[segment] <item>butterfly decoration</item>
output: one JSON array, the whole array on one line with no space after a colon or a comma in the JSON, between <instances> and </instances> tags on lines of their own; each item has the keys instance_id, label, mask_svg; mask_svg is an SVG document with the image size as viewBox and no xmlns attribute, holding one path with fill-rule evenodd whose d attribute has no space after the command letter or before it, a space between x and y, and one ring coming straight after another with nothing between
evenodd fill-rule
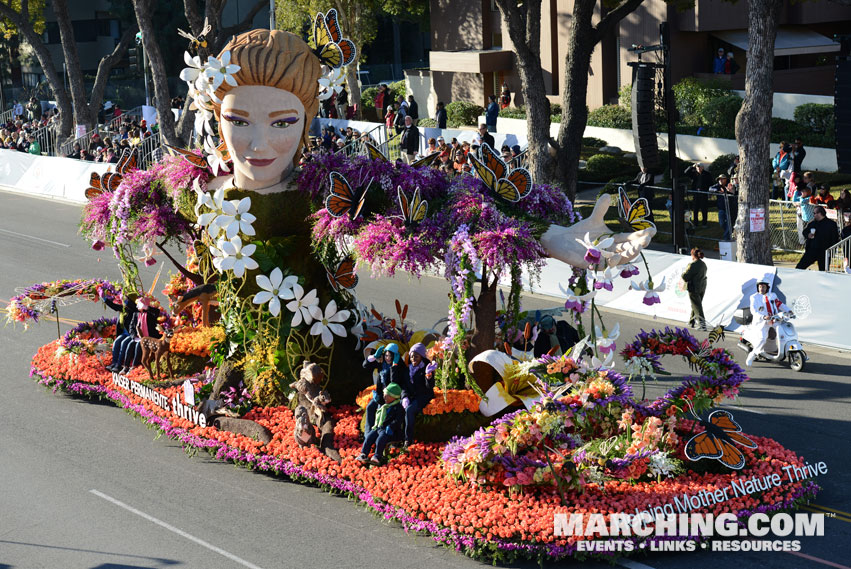
<instances>
[{"instance_id":1,"label":"butterfly decoration","mask_svg":"<svg viewBox=\"0 0 851 569\"><path fill-rule=\"evenodd\" d=\"M205 17L204 25L201 32L198 36L194 36L190 33L178 28L178 35L189 40L190 44L189 47L189 51L192 56L198 55L199 49L206 49L208 46L206 35L211 31L212 27Z\"/></svg>"},{"instance_id":2,"label":"butterfly decoration","mask_svg":"<svg viewBox=\"0 0 851 569\"><path fill-rule=\"evenodd\" d=\"M482 161L471 154L469 155L474 169L480 178L489 189L500 197L510 202L517 202L528 195L532 188L532 178L528 170L521 168L510 170L505 162L487 143L481 145Z\"/></svg>"},{"instance_id":3,"label":"butterfly decoration","mask_svg":"<svg viewBox=\"0 0 851 569\"><path fill-rule=\"evenodd\" d=\"M619 197L618 208L620 217L629 227L633 231L640 231L649 228L656 228L655 224L647 219L651 211L648 203L645 198L640 198L631 203L624 188L622 186L618 188Z\"/></svg>"},{"instance_id":4,"label":"butterfly decoration","mask_svg":"<svg viewBox=\"0 0 851 569\"><path fill-rule=\"evenodd\" d=\"M342 289L347 289L351 290L357 286L359 279L355 271L355 263L351 255L347 255L338 265L336 269L333 273L326 268L327 277L333 289L338 292Z\"/></svg>"},{"instance_id":5,"label":"butterfly decoration","mask_svg":"<svg viewBox=\"0 0 851 569\"><path fill-rule=\"evenodd\" d=\"M316 54L320 59L322 63L334 68L338 68L349 65L355 61L357 51L354 43L350 40L342 37L342 33L339 24L336 9L331 9L325 14L319 12L314 20L313 33Z\"/></svg>"},{"instance_id":6,"label":"butterfly decoration","mask_svg":"<svg viewBox=\"0 0 851 569\"><path fill-rule=\"evenodd\" d=\"M126 149L123 152L114 172L107 172L102 175L93 172L90 177L90 187L84 192L87 199L91 200L105 192L114 192L118 187L123 179L123 175L137 168L138 164L138 149Z\"/></svg>"},{"instance_id":7,"label":"butterfly decoration","mask_svg":"<svg viewBox=\"0 0 851 569\"><path fill-rule=\"evenodd\" d=\"M330 214L335 217L341 217L348 214L352 220L356 219L360 214L364 205L366 194L366 189L358 197L344 176L337 172L330 172L331 189L330 193L325 202L326 207Z\"/></svg>"},{"instance_id":8,"label":"butterfly decoration","mask_svg":"<svg viewBox=\"0 0 851 569\"><path fill-rule=\"evenodd\" d=\"M388 162L390 161L384 153L372 143L368 142L363 142L367 149L367 153L370 159L377 160L383 162ZM426 166L430 166L439 156L439 152L434 152L411 163L410 165L415 168Z\"/></svg>"},{"instance_id":9,"label":"butterfly decoration","mask_svg":"<svg viewBox=\"0 0 851 569\"><path fill-rule=\"evenodd\" d=\"M196 167L204 169L209 169L210 167L208 162L203 154L200 155L195 153L188 149L173 146L165 144L166 147L175 153L180 155L191 164ZM217 149L222 156L222 161L226 162L230 162L231 160L225 141L223 139L216 149Z\"/></svg>"},{"instance_id":10,"label":"butterfly decoration","mask_svg":"<svg viewBox=\"0 0 851 569\"><path fill-rule=\"evenodd\" d=\"M402 218L406 225L412 225L421 222L426 216L428 208L428 202L420 197L420 189L416 187L410 201L402 188L398 186L397 191L398 200L402 213Z\"/></svg>"},{"instance_id":11,"label":"butterfly decoration","mask_svg":"<svg viewBox=\"0 0 851 569\"><path fill-rule=\"evenodd\" d=\"M710 414L707 421L698 418L701 425L705 427L705 431L694 436L686 444L684 450L686 457L693 462L704 458L713 459L734 470L740 470L745 464L745 458L743 454L736 446L737 444L748 449L754 449L758 446L749 438L743 434L740 426L729 412L724 410L716 410Z\"/></svg>"}]
</instances>

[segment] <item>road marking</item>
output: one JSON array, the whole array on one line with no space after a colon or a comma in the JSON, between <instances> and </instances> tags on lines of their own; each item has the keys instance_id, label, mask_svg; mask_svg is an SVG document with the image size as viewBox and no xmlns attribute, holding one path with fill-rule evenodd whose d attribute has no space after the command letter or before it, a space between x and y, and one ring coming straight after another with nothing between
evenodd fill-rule
<instances>
[{"instance_id":1,"label":"road marking","mask_svg":"<svg viewBox=\"0 0 851 569\"><path fill-rule=\"evenodd\" d=\"M66 248L70 248L71 245L54 241L49 240L42 238L25 234L7 230L3 229L0 229L0 232L14 236L29 239L31 239L47 243Z\"/></svg>"},{"instance_id":2,"label":"road marking","mask_svg":"<svg viewBox=\"0 0 851 569\"><path fill-rule=\"evenodd\" d=\"M825 560L812 556L799 552L787 551L787 553L806 559L812 561L838 569L851 569L847 566Z\"/></svg>"},{"instance_id":3,"label":"road marking","mask_svg":"<svg viewBox=\"0 0 851 569\"><path fill-rule=\"evenodd\" d=\"M812 512L827 514L828 519L834 519L846 522L851 524L851 515L843 512L822 506L812 504L801 506L801 508Z\"/></svg>"},{"instance_id":4,"label":"road marking","mask_svg":"<svg viewBox=\"0 0 851 569\"><path fill-rule=\"evenodd\" d=\"M654 569L653 567L634 561L626 559L616 561L616 564L629 569Z\"/></svg>"},{"instance_id":5,"label":"road marking","mask_svg":"<svg viewBox=\"0 0 851 569\"><path fill-rule=\"evenodd\" d=\"M740 410L746 412L762 415L766 415L766 412L759 411L741 406L735 405L721 405L719 406L731 409Z\"/></svg>"},{"instance_id":6,"label":"road marking","mask_svg":"<svg viewBox=\"0 0 851 569\"><path fill-rule=\"evenodd\" d=\"M169 524L154 517L105 494L95 489L90 489L91 493L120 507L168 530L186 539L204 547L237 563L250 569L261 569L261 568L230 553L205 541L191 535Z\"/></svg>"}]
</instances>

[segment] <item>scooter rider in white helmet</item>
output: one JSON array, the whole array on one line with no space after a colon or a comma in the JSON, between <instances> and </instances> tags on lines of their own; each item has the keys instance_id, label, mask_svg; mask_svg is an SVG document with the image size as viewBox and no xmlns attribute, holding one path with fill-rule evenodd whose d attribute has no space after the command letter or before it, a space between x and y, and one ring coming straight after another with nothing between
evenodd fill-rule
<instances>
[{"instance_id":1,"label":"scooter rider in white helmet","mask_svg":"<svg viewBox=\"0 0 851 569\"><path fill-rule=\"evenodd\" d=\"M770 292L770 286L767 281L763 280L757 283L757 292L750 297L750 309L753 317L753 321L743 336L747 336L753 347L746 358L746 365L751 366L756 357L762 353L769 336L769 331L774 324L770 319L777 314L790 311L789 307L780 300L775 293Z\"/></svg>"}]
</instances>

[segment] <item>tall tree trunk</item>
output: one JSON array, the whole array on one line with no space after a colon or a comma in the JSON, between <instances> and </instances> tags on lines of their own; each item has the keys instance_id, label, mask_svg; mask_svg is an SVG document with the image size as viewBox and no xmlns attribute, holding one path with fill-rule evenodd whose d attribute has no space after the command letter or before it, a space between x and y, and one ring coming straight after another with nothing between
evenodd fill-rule
<instances>
[{"instance_id":1,"label":"tall tree trunk","mask_svg":"<svg viewBox=\"0 0 851 569\"><path fill-rule=\"evenodd\" d=\"M143 48L151 68L152 80L154 88L154 105L157 111L160 131L166 143L176 146L183 146L176 136L174 116L171 111L171 99L168 85L165 65L159 45L156 40L152 18L155 10L156 0L133 0L133 5L139 27L142 33Z\"/></svg>"},{"instance_id":2,"label":"tall tree trunk","mask_svg":"<svg viewBox=\"0 0 851 569\"><path fill-rule=\"evenodd\" d=\"M471 340L471 349L468 353L469 359L486 350L493 349L496 341L496 299L499 280L495 277L492 284L488 285L488 271L483 269L483 275L480 283L481 289L473 307L475 318L475 332Z\"/></svg>"},{"instance_id":3,"label":"tall tree trunk","mask_svg":"<svg viewBox=\"0 0 851 569\"><path fill-rule=\"evenodd\" d=\"M577 189L578 171L582 139L587 122L588 110L586 102L588 82L588 74L595 42L592 20L596 0L575 0L566 50L563 94L562 99L562 116L559 129L556 165L556 179L561 182L563 188L571 202L575 199Z\"/></svg>"},{"instance_id":4,"label":"tall tree trunk","mask_svg":"<svg viewBox=\"0 0 851 569\"><path fill-rule=\"evenodd\" d=\"M27 0L21 0L20 5L20 11L15 10L9 3L0 2L0 15L11 21L24 38L32 47L47 80L49 86L56 100L60 113L59 133L60 138L65 138L71 135L73 120L72 114L73 110L71 99L65 89L62 77L58 74L50 53L44 44L42 36L36 33L32 24Z\"/></svg>"},{"instance_id":5,"label":"tall tree trunk","mask_svg":"<svg viewBox=\"0 0 851 569\"><path fill-rule=\"evenodd\" d=\"M541 0L528 0L522 4L509 0L495 0L505 22L516 54L521 82L521 89L527 110L528 169L536 182L550 181L551 175L550 169L551 159L549 147L551 142L550 131L550 106L546 96L546 90L541 62L540 51Z\"/></svg>"},{"instance_id":6,"label":"tall tree trunk","mask_svg":"<svg viewBox=\"0 0 851 569\"><path fill-rule=\"evenodd\" d=\"M764 208L763 212L767 215L769 202L770 174L768 164L773 98L773 63L776 32L781 0L748 0L749 40L745 81L745 95L742 107L737 116L735 130L740 153L739 178L739 207L737 225L738 262L773 265L769 235L766 229L760 232L750 232L749 212L755 208Z\"/></svg>"}]
</instances>

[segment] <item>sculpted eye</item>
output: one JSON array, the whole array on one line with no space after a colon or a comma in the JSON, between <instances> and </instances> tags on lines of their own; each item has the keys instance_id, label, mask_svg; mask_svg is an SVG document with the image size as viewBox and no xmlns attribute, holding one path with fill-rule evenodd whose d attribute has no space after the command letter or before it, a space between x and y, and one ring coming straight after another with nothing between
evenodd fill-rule
<instances>
[{"instance_id":1,"label":"sculpted eye","mask_svg":"<svg viewBox=\"0 0 851 569\"><path fill-rule=\"evenodd\" d=\"M283 128L281 129L287 128L292 125L298 122L298 117L288 117L277 120L272 123L272 127L277 128Z\"/></svg>"},{"instance_id":2,"label":"sculpted eye","mask_svg":"<svg viewBox=\"0 0 851 569\"><path fill-rule=\"evenodd\" d=\"M234 125L232 126L239 127L247 126L250 124L245 120L235 116L227 115L222 116L227 121Z\"/></svg>"}]
</instances>

